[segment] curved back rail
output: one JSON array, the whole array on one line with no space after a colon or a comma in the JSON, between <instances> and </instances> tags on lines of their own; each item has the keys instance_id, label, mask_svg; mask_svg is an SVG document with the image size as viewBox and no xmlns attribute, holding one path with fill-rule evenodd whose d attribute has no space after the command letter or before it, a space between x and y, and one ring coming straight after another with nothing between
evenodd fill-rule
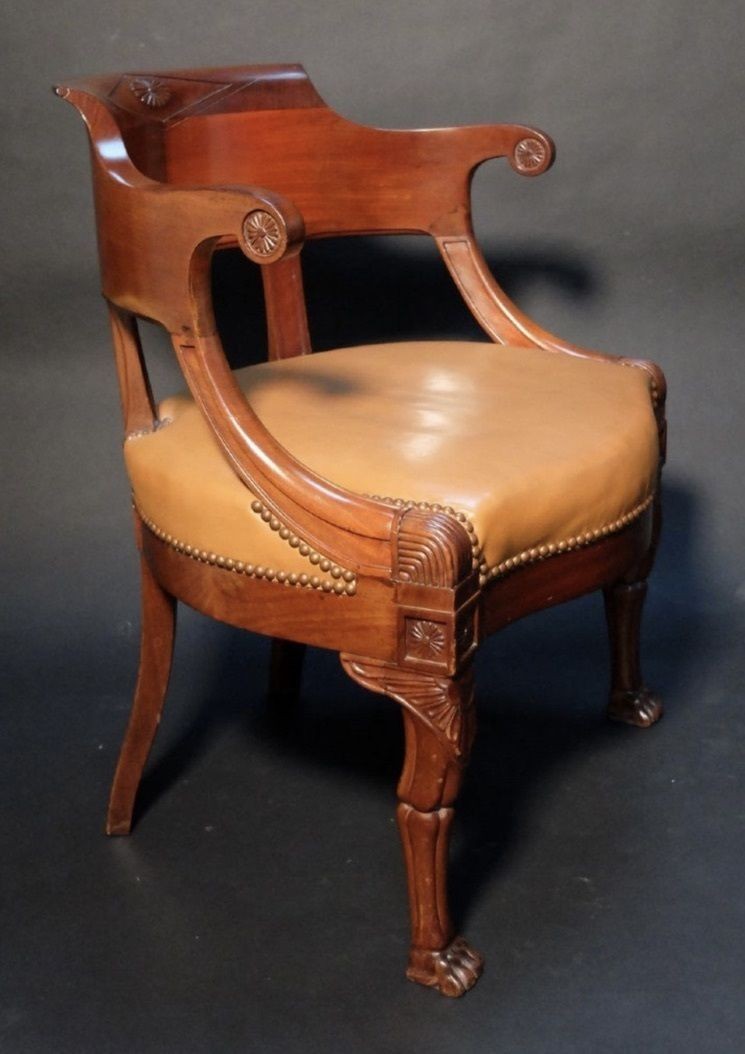
<instances>
[{"instance_id":1,"label":"curved back rail","mask_svg":"<svg viewBox=\"0 0 745 1054\"><path fill-rule=\"evenodd\" d=\"M469 188L475 168L489 158L506 157L515 172L532 177L545 171L554 160L553 143L543 132L513 124L411 131L370 128L345 119L324 104L300 65L120 75L73 81L55 90L79 109L90 131L103 291L110 302L127 431L154 427L154 409L137 337L136 316L155 319L169 330L185 378L235 471L261 501L268 512L336 562L357 572L385 578L391 575L393 539L401 513L389 503L357 495L320 478L295 459L271 437L241 395L224 358L211 307L210 260L217 248L236 244L263 267L271 356L281 357L310 351L298 251L304 238L346 234L410 232L432 235L469 307L493 341L537 345L576 354L594 354L556 340L522 317L490 275L472 235Z\"/></svg>"},{"instance_id":2,"label":"curved back rail","mask_svg":"<svg viewBox=\"0 0 745 1054\"><path fill-rule=\"evenodd\" d=\"M93 96L113 116L131 162L147 177L171 184L229 185L235 183L268 187L292 200L304 218L306 237L342 234L405 232L449 234L469 231L469 184L474 168L489 158L506 156L517 172L530 177L544 172L554 160L554 146L544 133L517 125L497 125L424 130L390 130L367 127L345 119L323 103L302 67L290 65L126 75L69 82L68 87Z\"/></svg>"}]
</instances>

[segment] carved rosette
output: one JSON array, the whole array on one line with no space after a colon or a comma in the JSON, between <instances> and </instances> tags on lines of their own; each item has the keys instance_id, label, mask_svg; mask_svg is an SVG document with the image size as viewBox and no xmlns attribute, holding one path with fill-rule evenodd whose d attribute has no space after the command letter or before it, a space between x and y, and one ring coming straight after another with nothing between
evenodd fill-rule
<instances>
[{"instance_id":1,"label":"carved rosette","mask_svg":"<svg viewBox=\"0 0 745 1054\"><path fill-rule=\"evenodd\" d=\"M516 145L513 152L514 166L520 174L538 174L544 170L549 160L549 152L545 144L536 137L531 136L521 139Z\"/></svg>"},{"instance_id":2,"label":"carved rosette","mask_svg":"<svg viewBox=\"0 0 745 1054\"><path fill-rule=\"evenodd\" d=\"M279 256L286 246L286 233L277 218L265 209L255 209L245 216L242 226L242 250L249 258L261 263L266 263L273 257Z\"/></svg>"},{"instance_id":3,"label":"carved rosette","mask_svg":"<svg viewBox=\"0 0 745 1054\"><path fill-rule=\"evenodd\" d=\"M439 509L412 507L403 512L396 532L393 573L399 610L399 661L402 666L419 668L441 674L453 674L468 656L474 639L475 607L468 602L477 589L473 563L472 544L468 532L456 517Z\"/></svg>"},{"instance_id":4,"label":"carved rosette","mask_svg":"<svg viewBox=\"0 0 745 1054\"><path fill-rule=\"evenodd\" d=\"M343 654L339 657L346 672L358 683L379 694L384 694L397 701L422 722L442 741L457 762L464 763L470 753L474 732L474 712L473 679L470 667L456 678L447 678L425 673L404 670L378 661L361 659Z\"/></svg>"},{"instance_id":5,"label":"carved rosette","mask_svg":"<svg viewBox=\"0 0 745 1054\"><path fill-rule=\"evenodd\" d=\"M405 647L407 656L427 660L437 659L444 653L448 638L447 625L439 622L418 618L406 618L406 636Z\"/></svg>"},{"instance_id":6,"label":"carved rosette","mask_svg":"<svg viewBox=\"0 0 745 1054\"><path fill-rule=\"evenodd\" d=\"M131 79L129 83L129 88L133 95L144 105L151 108L159 108L167 104L171 97L172 93L166 82L160 79L140 77Z\"/></svg>"}]
</instances>

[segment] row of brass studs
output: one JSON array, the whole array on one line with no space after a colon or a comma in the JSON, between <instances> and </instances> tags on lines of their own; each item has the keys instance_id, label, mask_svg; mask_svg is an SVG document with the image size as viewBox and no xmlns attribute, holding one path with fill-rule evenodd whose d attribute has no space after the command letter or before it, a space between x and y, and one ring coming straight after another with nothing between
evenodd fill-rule
<instances>
[{"instance_id":1,"label":"row of brass studs","mask_svg":"<svg viewBox=\"0 0 745 1054\"><path fill-rule=\"evenodd\" d=\"M495 578L500 577L519 567L557 554L574 550L591 544L599 539L618 532L636 520L650 505L654 499L654 493L627 513L611 523L596 529L587 531L556 543L545 544L522 552L503 561L495 567L489 568L482 564L481 581L482 585Z\"/></svg>"},{"instance_id":2,"label":"row of brass studs","mask_svg":"<svg viewBox=\"0 0 745 1054\"><path fill-rule=\"evenodd\" d=\"M377 495L365 495L373 500L386 502L400 508L419 508L427 511L442 512L451 516L460 522L469 534L471 543L473 568L480 567L481 548L473 524L465 513L455 510L452 506L434 502L416 501Z\"/></svg>"},{"instance_id":3,"label":"row of brass studs","mask_svg":"<svg viewBox=\"0 0 745 1054\"><path fill-rule=\"evenodd\" d=\"M453 516L463 525L470 534L475 567L479 569L479 583L482 587L495 578L500 577L521 566L559 554L589 545L603 537L618 532L638 518L650 505L655 498L652 494L626 514L611 523L596 529L580 533L568 539L531 548L504 560L499 564L490 568L482 559L482 550L476 534L475 527L465 513L454 510L451 506L421 501L409 501L402 499L369 495L372 499L388 502L402 508L415 507L433 511L440 511Z\"/></svg>"},{"instance_id":4,"label":"row of brass studs","mask_svg":"<svg viewBox=\"0 0 745 1054\"><path fill-rule=\"evenodd\" d=\"M183 543L160 528L137 510L141 518L154 535L179 552L196 560L249 576L288 585L317 589L327 593L352 596L356 591L356 578L353 572L343 569L318 553L292 533L258 500L252 503L252 510L260 515L265 522L312 564L332 576L332 580L305 573L288 572L232 559ZM562 553L578 549L619 531L633 522L648 508L654 499L653 493L628 513L614 521L599 528L581 533L568 539L525 550L491 568L480 560L481 550L474 526L465 514L440 503L417 502L370 495L373 500L387 501L401 508L419 508L453 515L470 534L475 567L478 567L481 586L522 566Z\"/></svg>"},{"instance_id":5,"label":"row of brass studs","mask_svg":"<svg viewBox=\"0 0 745 1054\"><path fill-rule=\"evenodd\" d=\"M341 567L314 550L311 546L296 535L285 525L260 501L256 498L251 504L252 511L260 516L263 521L269 526L271 530L277 532L282 540L286 541L290 547L294 548L314 566L318 566L320 570L328 573L336 580L341 580L348 585L355 582L355 573Z\"/></svg>"},{"instance_id":6,"label":"row of brass studs","mask_svg":"<svg viewBox=\"0 0 745 1054\"><path fill-rule=\"evenodd\" d=\"M180 553L198 561L251 577L290 586L310 588L342 596L353 596L356 592L356 578L353 572L344 570L332 564L324 558L310 561L324 571L329 570L332 576L331 580L317 575L284 571L237 560L210 552L183 542L161 529L138 510L138 514L150 531L158 538Z\"/></svg>"},{"instance_id":7,"label":"row of brass studs","mask_svg":"<svg viewBox=\"0 0 745 1054\"><path fill-rule=\"evenodd\" d=\"M649 383L651 400L654 408L657 409L659 402L659 390L655 379L653 375L637 362L623 358L621 365L633 368L641 369L647 374Z\"/></svg>"}]
</instances>

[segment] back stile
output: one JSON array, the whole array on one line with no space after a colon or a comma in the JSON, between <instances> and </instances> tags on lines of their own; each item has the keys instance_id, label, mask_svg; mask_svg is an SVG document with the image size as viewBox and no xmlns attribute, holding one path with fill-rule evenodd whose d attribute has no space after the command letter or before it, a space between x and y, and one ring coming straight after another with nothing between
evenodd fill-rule
<instances>
[{"instance_id":1,"label":"back stile","mask_svg":"<svg viewBox=\"0 0 745 1054\"><path fill-rule=\"evenodd\" d=\"M109 303L109 313L124 422L125 436L152 431L158 416L141 345L137 322L134 316Z\"/></svg>"}]
</instances>

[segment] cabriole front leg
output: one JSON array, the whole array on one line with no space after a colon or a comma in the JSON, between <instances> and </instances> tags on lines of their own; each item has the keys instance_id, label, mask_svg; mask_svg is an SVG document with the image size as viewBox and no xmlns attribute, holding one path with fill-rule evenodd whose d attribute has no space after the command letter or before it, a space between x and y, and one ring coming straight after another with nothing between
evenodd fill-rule
<instances>
[{"instance_id":1,"label":"cabriole front leg","mask_svg":"<svg viewBox=\"0 0 745 1054\"><path fill-rule=\"evenodd\" d=\"M452 678L404 670L379 663L342 656L343 665L354 679L375 691L387 694L402 704L406 742L405 762L398 788L399 803L397 815L406 866L411 924L411 941L407 977L453 998L461 995L474 985L483 970L483 959L453 929L448 907L447 884L448 852L455 801L473 737L474 722L472 673L469 669Z\"/></svg>"}]
</instances>

